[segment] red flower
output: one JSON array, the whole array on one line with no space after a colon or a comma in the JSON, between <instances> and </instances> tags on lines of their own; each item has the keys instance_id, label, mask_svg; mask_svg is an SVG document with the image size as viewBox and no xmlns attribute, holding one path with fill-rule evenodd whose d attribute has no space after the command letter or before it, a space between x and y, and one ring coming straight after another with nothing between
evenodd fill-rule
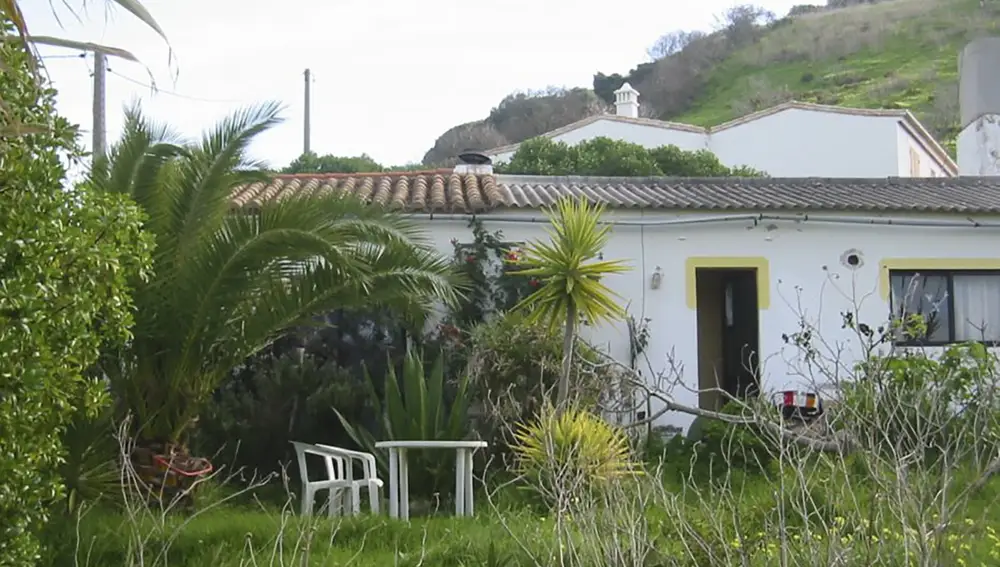
<instances>
[{"instance_id":1,"label":"red flower","mask_svg":"<svg viewBox=\"0 0 1000 567\"><path fill-rule=\"evenodd\" d=\"M535 287L539 287L541 283L538 279L534 278L530 278L528 282L530 286Z\"/></svg>"}]
</instances>

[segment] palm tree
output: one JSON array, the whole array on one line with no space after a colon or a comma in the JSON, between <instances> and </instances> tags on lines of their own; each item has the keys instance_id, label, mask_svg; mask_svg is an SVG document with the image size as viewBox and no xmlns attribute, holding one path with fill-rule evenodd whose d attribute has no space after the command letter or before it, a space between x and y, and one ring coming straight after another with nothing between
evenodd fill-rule
<instances>
[{"instance_id":1,"label":"palm tree","mask_svg":"<svg viewBox=\"0 0 1000 567\"><path fill-rule=\"evenodd\" d=\"M152 278L136 285L134 337L122 351L105 353L97 371L107 377L118 399L136 422L140 446L172 449L185 454L184 438L205 403L229 371L291 327L308 323L311 317L338 308L394 308L416 321L433 305L457 300L458 281L447 260L434 252L414 223L381 208L337 195L292 197L262 203L258 212L231 211L230 198L236 188L265 177L260 164L248 158L247 149L254 138L279 122L277 104L242 109L219 123L197 143L182 143L168 128L150 123L137 108L128 110L123 137L94 168L90 181L100 191L129 194L148 215L146 229L155 241Z\"/></svg>"},{"instance_id":2,"label":"palm tree","mask_svg":"<svg viewBox=\"0 0 1000 567\"><path fill-rule=\"evenodd\" d=\"M528 320L546 322L551 329L564 324L562 371L557 391L556 409L562 408L569 397L569 384L578 320L581 316L592 323L618 319L624 316L624 311L616 301L617 295L600 281L605 275L626 272L629 268L622 260L603 260L600 255L610 235L611 226L599 224L604 205L591 205L587 201L563 198L546 214L552 226L549 242L534 241L527 244L517 262L528 267L515 274L539 279L543 284L538 290L523 299L515 308L529 310Z\"/></svg>"},{"instance_id":3,"label":"palm tree","mask_svg":"<svg viewBox=\"0 0 1000 567\"><path fill-rule=\"evenodd\" d=\"M48 36L37 36L31 35L17 0L0 0L0 18L11 23L15 29L17 36L28 49L31 44L42 44L93 52L98 51L109 55L137 61L136 57L128 51L120 48ZM166 34L152 15L139 0L108 0L127 11L166 40ZM0 40L10 40L15 38L10 36L0 35ZM68 2L64 2L65 7L72 9Z\"/></svg>"}]
</instances>

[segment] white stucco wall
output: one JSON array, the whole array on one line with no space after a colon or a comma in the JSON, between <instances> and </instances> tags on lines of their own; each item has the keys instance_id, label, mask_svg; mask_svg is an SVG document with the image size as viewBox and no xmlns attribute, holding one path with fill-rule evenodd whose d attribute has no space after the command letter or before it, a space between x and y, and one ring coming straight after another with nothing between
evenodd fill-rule
<instances>
[{"instance_id":1,"label":"white stucco wall","mask_svg":"<svg viewBox=\"0 0 1000 567\"><path fill-rule=\"evenodd\" d=\"M957 142L957 153L960 175L986 175L991 176L1000 175L1000 115L988 114L979 117L970 123L960 132Z\"/></svg>"},{"instance_id":2,"label":"white stucco wall","mask_svg":"<svg viewBox=\"0 0 1000 567\"><path fill-rule=\"evenodd\" d=\"M858 311L860 321L876 326L888 320L889 306L879 293L879 261L886 258L954 258L982 256L983 235L996 236L996 229L918 227L781 221L744 221L677 226L616 226L604 254L607 259L626 259L634 269L629 273L608 277L607 284L623 298L633 316L650 318L650 343L646 353L658 372L670 366L671 352L674 365L680 365L683 384L672 389L675 400L697 407L698 357L696 310L687 307L686 259L696 256L762 256L768 258L770 305L759 315L763 391L768 392L789 388L815 389L824 383L820 373L805 364L796 348L785 344L781 335L795 333L803 319L818 328L827 370L835 370L838 362L848 365L859 351L859 341L842 327L841 311ZM544 223L503 222L502 212L482 217L488 230L502 229L506 240L517 241L545 238ZM628 337L623 323L585 331L589 338L625 363L628 358ZM450 239L471 240L466 220L436 220L427 221L434 244L447 254L451 253ZM677 219L680 215L636 211L607 217L653 220ZM850 248L862 251L863 265L853 271L841 264L841 255ZM657 424L685 427L693 420L688 415L668 412ZM663 270L660 289L650 289L650 278L657 265ZM703 212L687 216L706 217Z\"/></svg>"},{"instance_id":3,"label":"white stucco wall","mask_svg":"<svg viewBox=\"0 0 1000 567\"><path fill-rule=\"evenodd\" d=\"M917 140L902 124L897 124L898 176L903 177L911 177L912 149L919 161L919 173L916 177L946 177L950 176L934 156L923 147Z\"/></svg>"},{"instance_id":4,"label":"white stucco wall","mask_svg":"<svg viewBox=\"0 0 1000 567\"><path fill-rule=\"evenodd\" d=\"M580 142L600 137L605 137L617 140L624 140L641 145L648 148L654 148L666 145L675 145L684 150L693 151L707 148L708 142L707 134L617 121L610 119L601 119L574 130L553 137L552 139L574 145ZM515 152L505 152L493 156L493 162L498 163L509 161Z\"/></svg>"},{"instance_id":5,"label":"white stucco wall","mask_svg":"<svg viewBox=\"0 0 1000 567\"><path fill-rule=\"evenodd\" d=\"M788 109L753 121L712 133L708 148L725 164L731 166L745 164L764 171L775 177L884 177L901 175L897 165L897 140L898 118L862 116L797 109Z\"/></svg>"},{"instance_id":6,"label":"white stucco wall","mask_svg":"<svg viewBox=\"0 0 1000 567\"><path fill-rule=\"evenodd\" d=\"M791 108L755 120L705 134L618 121L612 119L600 120L552 138L572 145L601 136L632 142L651 148L673 144L685 150L709 149L727 166L748 165L777 177L872 177L909 176L909 147L916 147L921 153L922 167L930 177L930 168L937 168L939 175L944 169L902 127L898 117L864 116ZM515 152L511 151L493 155L494 163L508 162Z\"/></svg>"}]
</instances>

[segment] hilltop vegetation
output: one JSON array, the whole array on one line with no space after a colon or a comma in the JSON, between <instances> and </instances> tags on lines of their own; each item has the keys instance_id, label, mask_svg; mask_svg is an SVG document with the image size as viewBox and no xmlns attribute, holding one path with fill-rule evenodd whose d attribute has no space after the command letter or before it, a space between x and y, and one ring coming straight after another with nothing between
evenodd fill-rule
<instances>
[{"instance_id":1,"label":"hilltop vegetation","mask_svg":"<svg viewBox=\"0 0 1000 567\"><path fill-rule=\"evenodd\" d=\"M667 33L650 48L650 59L626 73L595 74L592 88L555 89L509 95L483 120L457 126L445 132L423 158L426 165L446 163L461 149L471 147L490 148L518 142L610 108L611 93L627 79L640 93L641 115L709 127L790 99L865 108L901 108L911 110L952 152L958 129L957 60L961 48L971 39L997 33L1000 3L994 0L894 0L878 3L832 0L829 6L798 6L783 18L751 5L737 6L722 16L716 30L710 33L679 31Z\"/></svg>"}]
</instances>

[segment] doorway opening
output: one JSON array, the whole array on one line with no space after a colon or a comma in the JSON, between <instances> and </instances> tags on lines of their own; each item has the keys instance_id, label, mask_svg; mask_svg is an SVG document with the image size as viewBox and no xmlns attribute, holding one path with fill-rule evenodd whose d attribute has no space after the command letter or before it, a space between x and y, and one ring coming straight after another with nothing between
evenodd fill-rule
<instances>
[{"instance_id":1,"label":"doorway opening","mask_svg":"<svg viewBox=\"0 0 1000 567\"><path fill-rule=\"evenodd\" d=\"M695 272L699 387L699 408L719 411L727 399L714 388L721 390L738 399L758 395L760 382L759 369L759 306L757 268L697 268Z\"/></svg>"}]
</instances>

